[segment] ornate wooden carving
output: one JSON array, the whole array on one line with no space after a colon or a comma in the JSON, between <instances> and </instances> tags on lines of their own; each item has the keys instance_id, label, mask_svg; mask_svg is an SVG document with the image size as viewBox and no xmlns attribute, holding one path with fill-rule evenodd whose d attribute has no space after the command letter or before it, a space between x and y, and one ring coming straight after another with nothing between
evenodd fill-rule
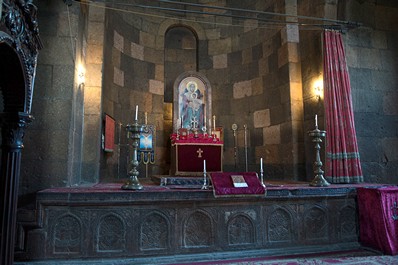
<instances>
[{"instance_id":1,"label":"ornate wooden carving","mask_svg":"<svg viewBox=\"0 0 398 265\"><path fill-rule=\"evenodd\" d=\"M18 196L18 192L19 176L21 156L21 150L23 147L23 139L25 126L31 121L31 116L23 113L3 113L0 115L2 127L2 150L1 173L1 192L1 205L0 205L2 214L1 241L0 264L13 264L13 258L15 239L16 219L16 215Z\"/></svg>"},{"instance_id":2,"label":"ornate wooden carving","mask_svg":"<svg viewBox=\"0 0 398 265\"><path fill-rule=\"evenodd\" d=\"M2 136L1 191L1 213L2 218L1 235L0 264L5 265L13 264L17 205L20 168L21 150L23 147L23 137L25 128L32 118L30 115L33 91L33 87L36 68L38 51L42 46L39 36L37 17L37 8L33 5L31 0L4 0L0 2L1 6L0 11L0 57L2 58L0 64L0 87L3 97L4 112L1 116Z\"/></svg>"}]
</instances>

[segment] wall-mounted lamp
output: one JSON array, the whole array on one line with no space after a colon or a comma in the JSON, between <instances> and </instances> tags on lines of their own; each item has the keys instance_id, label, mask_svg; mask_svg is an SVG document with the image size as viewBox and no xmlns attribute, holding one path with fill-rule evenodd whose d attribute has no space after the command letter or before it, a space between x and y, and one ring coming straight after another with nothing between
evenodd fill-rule
<instances>
[{"instance_id":1,"label":"wall-mounted lamp","mask_svg":"<svg viewBox=\"0 0 398 265\"><path fill-rule=\"evenodd\" d=\"M318 101L322 98L323 94L323 80L321 79L319 79L314 82L314 93Z\"/></svg>"},{"instance_id":2,"label":"wall-mounted lamp","mask_svg":"<svg viewBox=\"0 0 398 265\"><path fill-rule=\"evenodd\" d=\"M83 67L84 66L79 66L78 72L77 75L78 86L80 87L84 85L85 81L85 71Z\"/></svg>"}]
</instances>

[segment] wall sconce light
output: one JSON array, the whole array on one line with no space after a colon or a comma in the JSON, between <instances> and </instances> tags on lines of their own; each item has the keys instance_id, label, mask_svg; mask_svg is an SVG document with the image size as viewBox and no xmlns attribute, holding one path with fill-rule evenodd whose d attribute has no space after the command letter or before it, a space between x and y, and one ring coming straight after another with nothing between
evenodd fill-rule
<instances>
[{"instance_id":1,"label":"wall sconce light","mask_svg":"<svg viewBox=\"0 0 398 265\"><path fill-rule=\"evenodd\" d=\"M84 85L85 81L85 72L83 67L81 66L79 66L77 77L78 85L80 87Z\"/></svg>"},{"instance_id":2,"label":"wall sconce light","mask_svg":"<svg viewBox=\"0 0 398 265\"><path fill-rule=\"evenodd\" d=\"M323 94L323 81L322 79L318 79L318 80L314 82L314 93L318 101L322 98Z\"/></svg>"}]
</instances>

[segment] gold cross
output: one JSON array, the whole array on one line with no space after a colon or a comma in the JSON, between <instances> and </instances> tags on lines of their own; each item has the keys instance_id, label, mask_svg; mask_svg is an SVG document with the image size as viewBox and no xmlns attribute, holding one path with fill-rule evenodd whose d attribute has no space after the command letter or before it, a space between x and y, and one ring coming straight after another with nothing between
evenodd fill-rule
<instances>
[{"instance_id":1,"label":"gold cross","mask_svg":"<svg viewBox=\"0 0 398 265\"><path fill-rule=\"evenodd\" d=\"M200 147L197 151L198 155L198 158L201 158L202 156L203 151Z\"/></svg>"}]
</instances>

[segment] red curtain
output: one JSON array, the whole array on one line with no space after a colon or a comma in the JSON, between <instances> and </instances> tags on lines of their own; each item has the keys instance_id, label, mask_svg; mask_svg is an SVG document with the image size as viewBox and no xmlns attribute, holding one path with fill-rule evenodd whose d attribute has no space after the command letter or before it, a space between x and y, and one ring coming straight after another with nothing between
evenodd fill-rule
<instances>
[{"instance_id":1,"label":"red curtain","mask_svg":"<svg viewBox=\"0 0 398 265\"><path fill-rule=\"evenodd\" d=\"M325 30L323 38L324 58L324 101L325 105L326 135L326 152L325 179L331 183L354 183L363 182L362 170L360 163L360 158L358 150L354 120L350 83L341 33L336 31Z\"/></svg>"}]
</instances>

